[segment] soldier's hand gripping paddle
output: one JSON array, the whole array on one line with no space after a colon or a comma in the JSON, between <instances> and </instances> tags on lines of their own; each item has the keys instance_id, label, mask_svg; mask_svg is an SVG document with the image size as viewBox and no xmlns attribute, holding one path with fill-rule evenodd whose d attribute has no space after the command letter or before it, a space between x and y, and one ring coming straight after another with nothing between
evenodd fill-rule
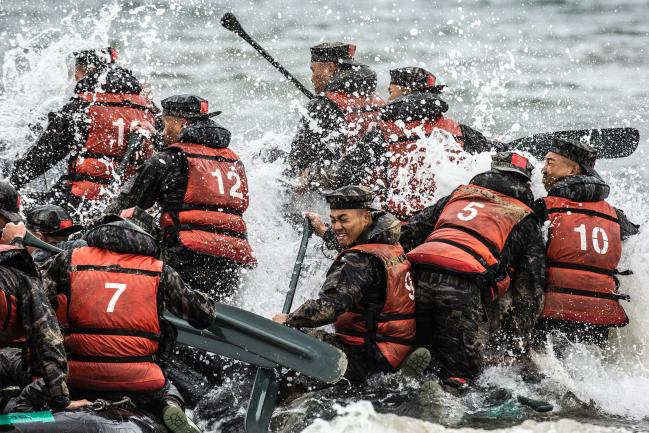
<instances>
[{"instance_id":1,"label":"soldier's hand gripping paddle","mask_svg":"<svg viewBox=\"0 0 649 433\"><path fill-rule=\"evenodd\" d=\"M310 99L314 98L314 94L308 89L276 60L247 33L243 28L234 14L230 13L225 13L221 19L221 23L223 27L239 36L250 45L265 59L292 83L306 96Z\"/></svg>"},{"instance_id":2,"label":"soldier's hand gripping paddle","mask_svg":"<svg viewBox=\"0 0 649 433\"><path fill-rule=\"evenodd\" d=\"M531 136L517 139L510 142L506 145L508 149L526 151L532 154L538 159L542 159L552 146L553 137L569 138L576 140L584 140L596 149L599 158L621 158L630 156L636 149L639 143L639 131L634 128L604 128L602 129L593 129L562 131L536 134Z\"/></svg>"},{"instance_id":3,"label":"soldier's hand gripping paddle","mask_svg":"<svg viewBox=\"0 0 649 433\"><path fill-rule=\"evenodd\" d=\"M269 430L270 422L276 402L278 390L277 374L275 369L262 368L258 368L253 386L245 419L245 429L247 433L265 433ZM282 311L283 315L290 312L294 296L298 282L312 229L308 218L304 218L303 230L301 242L291 277L289 288Z\"/></svg>"}]
</instances>

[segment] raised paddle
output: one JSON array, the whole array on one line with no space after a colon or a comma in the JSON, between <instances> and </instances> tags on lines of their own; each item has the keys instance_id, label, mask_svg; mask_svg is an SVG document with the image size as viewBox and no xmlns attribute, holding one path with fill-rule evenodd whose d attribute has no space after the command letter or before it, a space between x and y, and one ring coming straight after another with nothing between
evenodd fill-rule
<instances>
[{"instance_id":1,"label":"raised paddle","mask_svg":"<svg viewBox=\"0 0 649 433\"><path fill-rule=\"evenodd\" d=\"M552 146L553 138L556 137L568 138L576 140L584 140L594 147L598 153L598 158L622 158L630 156L637 148L639 143L639 131L634 128L604 128L600 129L594 129L561 131L536 134L529 137L520 138L507 143L506 148L513 150L527 151L539 159L542 159Z\"/></svg>"},{"instance_id":2,"label":"raised paddle","mask_svg":"<svg viewBox=\"0 0 649 433\"><path fill-rule=\"evenodd\" d=\"M258 368L253 386L245 419L245 429L247 433L264 433L268 432L273 411L276 403L278 388L277 375L275 369L262 368ZM309 239L312 232L310 223L308 218L304 218L302 238L297 257L294 266L282 313L287 314L290 312L307 248Z\"/></svg>"},{"instance_id":3,"label":"raised paddle","mask_svg":"<svg viewBox=\"0 0 649 433\"><path fill-rule=\"evenodd\" d=\"M225 13L221 19L221 23L223 27L239 36L250 45L275 68L291 82L306 96L310 99L314 98L314 94L308 89L276 60L247 33L243 28L234 14L230 13Z\"/></svg>"}]
</instances>

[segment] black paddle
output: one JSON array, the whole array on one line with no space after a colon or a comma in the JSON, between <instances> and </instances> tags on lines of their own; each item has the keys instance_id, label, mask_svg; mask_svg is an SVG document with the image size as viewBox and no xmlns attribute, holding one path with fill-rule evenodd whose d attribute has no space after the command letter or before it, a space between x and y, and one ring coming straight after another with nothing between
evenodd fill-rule
<instances>
[{"instance_id":1,"label":"black paddle","mask_svg":"<svg viewBox=\"0 0 649 433\"><path fill-rule=\"evenodd\" d=\"M594 129L562 131L536 134L532 136L520 138L507 143L506 148L513 150L527 151L533 155L538 159L542 159L552 146L553 137L559 137L568 138L576 140L583 140L588 143L596 149L598 153L598 158L621 158L630 156L636 149L639 143L639 131L634 128L605 128L601 129Z\"/></svg>"},{"instance_id":2,"label":"black paddle","mask_svg":"<svg viewBox=\"0 0 649 433\"><path fill-rule=\"evenodd\" d=\"M221 19L221 23L226 29L231 31L239 36L250 45L275 68L291 82L306 96L310 99L314 98L314 94L308 89L276 60L262 47L245 31L234 14L230 13L225 13Z\"/></svg>"},{"instance_id":3,"label":"black paddle","mask_svg":"<svg viewBox=\"0 0 649 433\"><path fill-rule=\"evenodd\" d=\"M275 369L262 368L258 368L253 386L245 420L245 429L247 433L264 433L268 432L272 415L276 402L278 390L277 376ZM283 315L290 312L307 248L309 239L312 232L309 220L305 217L303 227L303 232L300 246L291 277L289 288L282 311Z\"/></svg>"}]
</instances>

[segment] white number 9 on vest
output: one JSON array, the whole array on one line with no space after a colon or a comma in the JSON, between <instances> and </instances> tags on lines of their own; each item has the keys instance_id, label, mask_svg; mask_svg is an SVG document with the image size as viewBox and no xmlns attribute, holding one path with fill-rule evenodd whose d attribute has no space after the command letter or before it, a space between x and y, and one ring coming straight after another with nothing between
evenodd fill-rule
<instances>
[{"instance_id":1,"label":"white number 9 on vest","mask_svg":"<svg viewBox=\"0 0 649 433\"><path fill-rule=\"evenodd\" d=\"M114 283L109 282L105 283L105 289L116 289L116 291L110 300L107 307L106 312L110 313L114 312L115 306L119 298L126 289L127 285L122 283Z\"/></svg>"},{"instance_id":2,"label":"white number 9 on vest","mask_svg":"<svg viewBox=\"0 0 649 433\"><path fill-rule=\"evenodd\" d=\"M485 206L484 204L475 202L471 202L463 208L463 211L469 212L466 214L463 212L459 212L457 215L458 219L465 221L469 221L473 219L477 216L478 212L477 208L484 208Z\"/></svg>"}]
</instances>

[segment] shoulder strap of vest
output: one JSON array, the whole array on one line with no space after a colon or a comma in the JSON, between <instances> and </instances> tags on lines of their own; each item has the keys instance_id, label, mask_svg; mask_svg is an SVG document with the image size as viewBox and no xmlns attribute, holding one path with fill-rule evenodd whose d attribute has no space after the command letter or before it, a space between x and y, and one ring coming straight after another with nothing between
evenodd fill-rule
<instances>
[{"instance_id":1,"label":"shoulder strap of vest","mask_svg":"<svg viewBox=\"0 0 649 433\"><path fill-rule=\"evenodd\" d=\"M77 95L82 100L94 106L123 107L137 109L143 111L148 112L152 115L156 114L152 106L146 105L148 101L139 95L131 94L125 94L99 93L84 92Z\"/></svg>"},{"instance_id":2,"label":"shoulder strap of vest","mask_svg":"<svg viewBox=\"0 0 649 433\"><path fill-rule=\"evenodd\" d=\"M71 264L71 272L80 271L89 271L112 272L130 274L150 276L160 276L161 272L157 271L140 269L129 268L125 268L118 265L101 266L97 265L79 265Z\"/></svg>"},{"instance_id":3,"label":"shoulder strap of vest","mask_svg":"<svg viewBox=\"0 0 649 433\"><path fill-rule=\"evenodd\" d=\"M241 161L236 154L229 149L226 148L222 149L211 149L199 144L189 143L176 143L167 147L172 148L180 149L186 157L193 158L219 161L233 163L241 163Z\"/></svg>"},{"instance_id":4,"label":"shoulder strap of vest","mask_svg":"<svg viewBox=\"0 0 649 433\"><path fill-rule=\"evenodd\" d=\"M619 225L620 223L619 219L610 215L600 212L589 209L586 209L574 207L566 207L558 208L547 208L547 214L558 213L576 213L583 214L600 218L608 220L613 222Z\"/></svg>"}]
</instances>

